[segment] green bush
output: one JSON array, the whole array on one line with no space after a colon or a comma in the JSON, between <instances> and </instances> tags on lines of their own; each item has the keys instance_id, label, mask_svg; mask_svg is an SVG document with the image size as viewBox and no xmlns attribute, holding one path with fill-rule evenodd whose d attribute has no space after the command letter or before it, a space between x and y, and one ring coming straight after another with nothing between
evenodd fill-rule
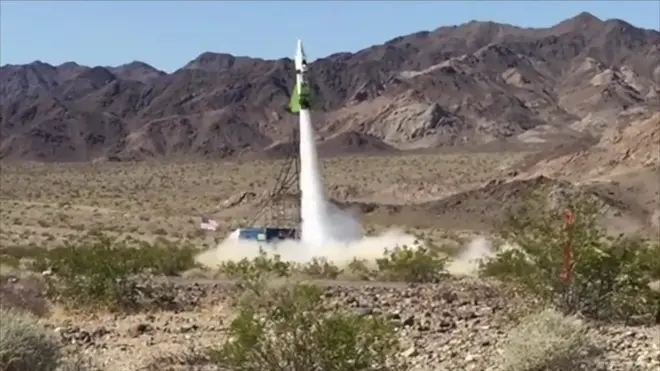
<instances>
[{"instance_id":1,"label":"green bush","mask_svg":"<svg viewBox=\"0 0 660 371\"><path fill-rule=\"evenodd\" d=\"M378 274L377 270L370 268L369 263L366 259L362 259L354 258L348 264L345 271L354 279L367 281L374 280Z\"/></svg>"},{"instance_id":2,"label":"green bush","mask_svg":"<svg viewBox=\"0 0 660 371\"><path fill-rule=\"evenodd\" d=\"M182 245L160 238L152 244L141 242L138 247L132 250L135 255L134 261L135 263L134 271L147 270L154 274L169 276L177 276L186 271L198 266L195 260L196 255L200 252L198 249L190 245Z\"/></svg>"},{"instance_id":3,"label":"green bush","mask_svg":"<svg viewBox=\"0 0 660 371\"><path fill-rule=\"evenodd\" d=\"M19 269L21 265L21 262L20 258L13 256L1 253L0 254L0 268L8 267L14 269Z\"/></svg>"},{"instance_id":4,"label":"green bush","mask_svg":"<svg viewBox=\"0 0 660 371\"><path fill-rule=\"evenodd\" d=\"M660 280L660 242L656 241L649 243L640 243L642 249L640 252L640 261L644 266L644 270L649 272L650 278L654 280Z\"/></svg>"},{"instance_id":5,"label":"green bush","mask_svg":"<svg viewBox=\"0 0 660 371\"><path fill-rule=\"evenodd\" d=\"M435 282L445 274L445 264L447 260L447 256L438 250L425 247L412 248L404 246L385 251L384 256L374 261L374 269L370 268L369 262L363 259L353 259L343 270L325 258L317 257L306 263L283 262L278 254L269 255L262 248L258 257L251 259L245 258L239 261L230 261L224 262L219 266L218 274L230 278L235 278L249 281L265 275L271 278L289 278L293 276L321 279L335 279L346 276L362 280L371 280L376 279L392 281L419 282Z\"/></svg>"},{"instance_id":6,"label":"green bush","mask_svg":"<svg viewBox=\"0 0 660 371\"><path fill-rule=\"evenodd\" d=\"M218 273L229 278L245 280L250 282L259 279L264 276L270 276L274 278L288 277L292 275L293 263L282 261L279 255L269 255L260 247L259 255L251 260L244 258L239 261L226 261L219 265Z\"/></svg>"},{"instance_id":7,"label":"green bush","mask_svg":"<svg viewBox=\"0 0 660 371\"><path fill-rule=\"evenodd\" d=\"M580 313L593 319L612 319L651 318L658 305L658 294L651 291L648 285L652 276L653 263L649 261L650 250L643 249L638 241L621 237L614 239L608 238L598 224L603 205L586 195L577 195L567 203L576 217L570 234L565 230L563 213L556 208L549 207L544 197L532 197L521 207L510 212L503 229L504 237L515 248L499 251L493 259L482 262L480 269L483 275L498 277L504 281L516 283L542 299L552 303L566 314ZM574 253L571 279L567 283L562 277L565 247L569 242L573 245Z\"/></svg>"},{"instance_id":8,"label":"green bush","mask_svg":"<svg viewBox=\"0 0 660 371\"><path fill-rule=\"evenodd\" d=\"M11 246L5 246L0 248L0 255L4 260L4 258L11 259L15 259L19 260L25 258L34 258L40 256L45 251L43 247L35 246L24 246L15 245Z\"/></svg>"},{"instance_id":9,"label":"green bush","mask_svg":"<svg viewBox=\"0 0 660 371\"><path fill-rule=\"evenodd\" d=\"M308 278L329 279L336 279L343 271L329 261L325 258L314 258L310 261L306 263L300 263L286 262L282 261L280 255L276 254L269 255L261 248L258 256L252 259L244 258L238 261L227 261L220 264L218 273L223 276L234 279L238 279L252 281L263 276L267 276L270 278L288 278L297 275L303 276Z\"/></svg>"},{"instance_id":10,"label":"green bush","mask_svg":"<svg viewBox=\"0 0 660 371\"><path fill-rule=\"evenodd\" d=\"M4 268L21 269L22 267L22 260L34 259L44 254L45 250L44 248L30 245L28 246L12 245L14 246L6 246L0 247L0 269Z\"/></svg>"},{"instance_id":11,"label":"green bush","mask_svg":"<svg viewBox=\"0 0 660 371\"><path fill-rule=\"evenodd\" d=\"M424 282L434 282L441 278L445 273L445 265L448 258L437 251L424 246L413 248L406 246L402 246L390 250L386 250L384 257L376 260L378 271L378 278L393 281L400 281L421 283Z\"/></svg>"},{"instance_id":12,"label":"green bush","mask_svg":"<svg viewBox=\"0 0 660 371\"><path fill-rule=\"evenodd\" d=\"M587 327L579 320L573 317L565 317L551 309L525 317L521 322L509 335L509 339L503 348L502 361L504 371L557 371L587 369L594 369L588 367L600 351L590 339L587 334Z\"/></svg>"},{"instance_id":13,"label":"green bush","mask_svg":"<svg viewBox=\"0 0 660 371\"><path fill-rule=\"evenodd\" d=\"M265 286L254 283L256 301L244 302L238 306L238 316L232 321L229 331L230 338L222 347L212 352L214 362L238 371L321 370L395 370L401 367L397 358L399 346L395 330L391 323L381 318L360 316L356 314L340 312L329 313L324 307L322 290L312 285L299 283L265 291Z\"/></svg>"},{"instance_id":14,"label":"green bush","mask_svg":"<svg viewBox=\"0 0 660 371\"><path fill-rule=\"evenodd\" d=\"M195 250L191 248L179 248L171 244L161 245L151 245L145 244L140 248L129 247L125 244L104 236L99 236L97 240L82 246L64 246L49 251L34 262L33 269L41 271L51 267L57 276L48 280L48 296L55 301L60 302L70 307L101 307L112 310L139 310L139 298L144 295L146 288L138 284L135 278L143 273L172 275L195 266L194 259Z\"/></svg>"},{"instance_id":15,"label":"green bush","mask_svg":"<svg viewBox=\"0 0 660 371\"><path fill-rule=\"evenodd\" d=\"M310 262L302 264L296 265L296 271L301 273L303 275L311 278L326 279L334 279L338 278L343 271L335 265L330 262L324 258L313 258Z\"/></svg>"},{"instance_id":16,"label":"green bush","mask_svg":"<svg viewBox=\"0 0 660 371\"><path fill-rule=\"evenodd\" d=\"M17 311L13 309L0 309L0 370L7 371L54 371L58 367L61 354L57 339L45 328L37 322L37 318L27 313Z\"/></svg>"},{"instance_id":17,"label":"green bush","mask_svg":"<svg viewBox=\"0 0 660 371\"><path fill-rule=\"evenodd\" d=\"M43 271L53 267L58 273L67 272L85 274L96 269L100 265L110 265L115 267L121 265L121 269L128 274L135 274L147 271L156 274L173 276L197 266L195 262L195 256L200 251L190 246L179 247L175 244L162 239L153 244L142 242L136 247L129 246L124 242L102 235L98 235L94 238L79 244L69 244L49 250L38 256L31 268L37 271Z\"/></svg>"}]
</instances>

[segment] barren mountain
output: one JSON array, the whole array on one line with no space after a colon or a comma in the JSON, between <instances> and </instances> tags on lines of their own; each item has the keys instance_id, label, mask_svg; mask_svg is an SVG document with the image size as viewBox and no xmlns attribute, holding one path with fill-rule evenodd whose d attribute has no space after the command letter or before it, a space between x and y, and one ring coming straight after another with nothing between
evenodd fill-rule
<instances>
[{"instance_id":1,"label":"barren mountain","mask_svg":"<svg viewBox=\"0 0 660 371\"><path fill-rule=\"evenodd\" d=\"M528 29L489 22L474 22L406 35L355 53L341 53L318 59L311 65L310 72L318 102L314 120L321 137L326 138L328 153L401 149L470 145L497 141L540 142L580 137L582 132L597 136L606 128L615 125L620 114L655 112L660 102L660 32L641 29L620 20L603 21L585 12L550 28ZM180 156L224 157L276 148L291 139L296 119L285 109L293 82L293 64L290 59L266 60L206 52L170 75L139 61L116 67L87 67L71 62L56 66L40 62L0 67L0 157L46 161L86 161L101 157L116 160Z\"/></svg>"}]
</instances>

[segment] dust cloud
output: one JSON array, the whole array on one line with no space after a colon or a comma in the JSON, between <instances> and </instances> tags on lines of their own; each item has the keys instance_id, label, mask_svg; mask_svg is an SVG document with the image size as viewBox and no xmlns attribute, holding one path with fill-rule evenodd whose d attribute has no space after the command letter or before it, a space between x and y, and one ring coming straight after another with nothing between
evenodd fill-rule
<instances>
[{"instance_id":1,"label":"dust cloud","mask_svg":"<svg viewBox=\"0 0 660 371\"><path fill-rule=\"evenodd\" d=\"M467 276L476 275L480 262L488 259L494 256L494 252L492 244L485 237L477 237L468 244L458 255L458 256L448 262L446 269L451 275L458 276Z\"/></svg>"},{"instance_id":2,"label":"dust cloud","mask_svg":"<svg viewBox=\"0 0 660 371\"><path fill-rule=\"evenodd\" d=\"M333 241L311 247L306 245L301 241L287 240L271 245L265 245L255 241L244 241L238 239L236 230L215 248L206 251L197 256L197 262L208 268L215 269L224 262L233 261L238 261L245 258L252 259L259 256L261 245L266 254L272 256L276 254L280 256L281 260L296 263L305 263L310 261L314 258L323 258L340 268L345 268L353 259L363 259L370 263L382 257L387 249L391 250L398 246L419 247L419 243L417 238L400 230L393 229L376 236L366 236L351 242L339 242ZM495 254L491 244L485 237L478 237L462 248L461 252L449 261L446 268L448 273L455 276L467 276L476 275L480 261L488 259ZM312 255L312 251L319 252ZM348 214L342 216L348 218Z\"/></svg>"},{"instance_id":3,"label":"dust cloud","mask_svg":"<svg viewBox=\"0 0 660 371\"><path fill-rule=\"evenodd\" d=\"M306 245L301 241L291 240L286 240L273 245L264 246L264 251L271 255L278 254L283 261L302 263L308 262L315 258L323 258L339 267L343 267L354 259L364 259L370 261L381 258L386 250L405 245L413 248L417 246L417 242L414 236L395 230L391 230L380 235L363 237L351 242L342 242L332 241L311 247ZM223 262L240 260L244 258L251 259L260 255L259 247L263 245L255 241L244 241L234 238L235 231L214 249L208 250L197 256L197 261L204 266L211 268L216 268ZM318 254L312 254L313 251L318 251Z\"/></svg>"}]
</instances>

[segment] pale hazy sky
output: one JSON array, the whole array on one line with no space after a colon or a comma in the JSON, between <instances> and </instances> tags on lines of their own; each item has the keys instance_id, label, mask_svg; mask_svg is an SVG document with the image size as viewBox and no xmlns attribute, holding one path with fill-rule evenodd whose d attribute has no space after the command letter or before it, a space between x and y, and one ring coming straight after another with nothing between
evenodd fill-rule
<instances>
[{"instance_id":1,"label":"pale hazy sky","mask_svg":"<svg viewBox=\"0 0 660 371\"><path fill-rule=\"evenodd\" d=\"M2 1L0 5L0 64L28 63L37 60L55 64L72 61L87 65L115 65L140 60L167 71L173 71L205 51L220 52L272 59L293 55L297 38L303 38L310 60L343 51L354 51L410 33L476 20L489 20L529 27L546 27L586 10L602 19L619 18L640 27L660 29L660 1L392 1L80 1Z\"/></svg>"}]
</instances>

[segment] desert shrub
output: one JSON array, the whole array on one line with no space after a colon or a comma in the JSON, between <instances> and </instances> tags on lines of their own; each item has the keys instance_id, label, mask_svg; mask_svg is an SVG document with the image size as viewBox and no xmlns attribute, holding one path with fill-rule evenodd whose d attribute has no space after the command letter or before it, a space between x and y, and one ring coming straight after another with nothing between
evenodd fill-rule
<instances>
[{"instance_id":1,"label":"desert shrub","mask_svg":"<svg viewBox=\"0 0 660 371\"><path fill-rule=\"evenodd\" d=\"M377 271L369 267L369 263L366 259L362 259L354 258L348 264L345 270L345 273L358 280L363 280L367 281L372 280L377 277Z\"/></svg>"},{"instance_id":2,"label":"desert shrub","mask_svg":"<svg viewBox=\"0 0 660 371\"><path fill-rule=\"evenodd\" d=\"M138 248L131 251L136 253L135 263L136 265L135 270L147 269L152 271L152 273L170 276L178 275L187 270L197 267L195 257L200 251L192 246L186 245L182 246L164 239L158 239L152 244L142 242Z\"/></svg>"},{"instance_id":3,"label":"desert shrub","mask_svg":"<svg viewBox=\"0 0 660 371\"><path fill-rule=\"evenodd\" d=\"M649 272L650 278L656 280L660 280L660 242L655 241L648 243L640 243L642 249L640 252L640 262L645 266L645 270Z\"/></svg>"},{"instance_id":4,"label":"desert shrub","mask_svg":"<svg viewBox=\"0 0 660 371\"><path fill-rule=\"evenodd\" d=\"M97 307L112 310L138 310L140 306L139 302L150 290L149 285L138 283L138 278L144 272L164 274L175 274L194 265L194 249L181 249L172 245L163 247L148 245L138 248L129 247L122 243L100 235L98 239L82 246L65 246L51 250L45 255L34 262L34 270L44 270L52 266L57 276L49 279L47 292L49 297L70 307Z\"/></svg>"},{"instance_id":5,"label":"desert shrub","mask_svg":"<svg viewBox=\"0 0 660 371\"><path fill-rule=\"evenodd\" d=\"M43 255L46 250L40 247L15 245L13 246L6 246L0 247L0 269L7 268L14 269L14 270L22 268L22 259L34 259L39 256Z\"/></svg>"},{"instance_id":6,"label":"desert shrub","mask_svg":"<svg viewBox=\"0 0 660 371\"><path fill-rule=\"evenodd\" d=\"M94 359L88 355L83 353L84 352L79 349L70 354L69 354L61 361L56 371L101 371L104 369L98 366Z\"/></svg>"},{"instance_id":7,"label":"desert shrub","mask_svg":"<svg viewBox=\"0 0 660 371\"><path fill-rule=\"evenodd\" d=\"M221 263L218 269L218 273L232 279L239 279L248 282L253 282L267 276L276 278L287 277L291 275L293 267L292 263L282 261L280 256L276 254L272 255L268 255L264 250L260 248L259 255L252 259L243 258L239 261L228 261Z\"/></svg>"},{"instance_id":8,"label":"desert shrub","mask_svg":"<svg viewBox=\"0 0 660 371\"><path fill-rule=\"evenodd\" d=\"M0 253L0 267L8 267L13 269L17 269L21 267L21 262L20 258L2 253Z\"/></svg>"},{"instance_id":9,"label":"desert shrub","mask_svg":"<svg viewBox=\"0 0 660 371\"><path fill-rule=\"evenodd\" d=\"M499 251L493 259L481 263L480 270L483 275L493 276L519 285L540 298L554 304L566 314L580 313L593 319L615 319L648 318L658 309L658 295L650 290L649 283L652 276L646 250L640 247L639 241L622 237L612 239L607 237L598 223L604 205L585 195L578 195L568 201L568 206L576 217L570 233L565 230L562 211L549 206L543 197L537 195L528 199L522 207L511 210L504 224L503 235L515 248ZM563 279L564 251L569 242L573 245L574 253L570 280Z\"/></svg>"},{"instance_id":10,"label":"desert shrub","mask_svg":"<svg viewBox=\"0 0 660 371\"><path fill-rule=\"evenodd\" d=\"M402 246L390 250L386 250L384 257L377 259L376 262L378 269L378 278L383 280L414 282L435 282L445 274L445 265L447 260L446 256L437 251L421 246L413 248L406 246Z\"/></svg>"},{"instance_id":11,"label":"desert shrub","mask_svg":"<svg viewBox=\"0 0 660 371\"><path fill-rule=\"evenodd\" d=\"M47 329L40 325L35 317L28 313L10 309L0 309L0 370L7 371L54 371L58 367L61 354L57 341Z\"/></svg>"},{"instance_id":12,"label":"desert shrub","mask_svg":"<svg viewBox=\"0 0 660 371\"><path fill-rule=\"evenodd\" d=\"M239 304L237 317L232 321L229 330L229 338L220 348L213 351L211 358L216 362L237 371L314 370L395 370L399 365L397 358L399 344L394 327L386 319L374 317L361 316L351 313L325 311L322 290L316 286L303 283L296 283L265 292L264 286L256 284L252 286L258 294L254 297L258 300Z\"/></svg>"},{"instance_id":13,"label":"desert shrub","mask_svg":"<svg viewBox=\"0 0 660 371\"><path fill-rule=\"evenodd\" d=\"M124 242L99 234L93 238L77 244L69 244L49 250L37 257L31 268L37 271L42 271L52 268L58 272L67 271L86 273L92 268L100 264L120 264L126 272L130 274L148 271L153 274L170 275L177 275L186 270L196 267L195 256L199 251L191 246L180 246L162 239L153 244L142 242L136 247L129 246Z\"/></svg>"},{"instance_id":14,"label":"desert shrub","mask_svg":"<svg viewBox=\"0 0 660 371\"><path fill-rule=\"evenodd\" d=\"M14 258L19 260L23 258L34 258L42 255L45 250L41 247L33 246L28 246L15 245L11 246L3 246L0 250L0 256L4 259Z\"/></svg>"},{"instance_id":15,"label":"desert shrub","mask_svg":"<svg viewBox=\"0 0 660 371\"><path fill-rule=\"evenodd\" d=\"M342 272L342 270L324 258L313 258L309 263L300 264L295 267L296 271L300 273L305 276L312 278L329 279L336 279Z\"/></svg>"},{"instance_id":16,"label":"desert shrub","mask_svg":"<svg viewBox=\"0 0 660 371\"><path fill-rule=\"evenodd\" d=\"M545 311L531 315L523 319L519 325L509 334L509 340L504 346L502 354L503 371L557 371L585 369L600 351L588 336L586 326L578 319L574 317L566 317L554 310L545 310Z\"/></svg>"},{"instance_id":17,"label":"desert shrub","mask_svg":"<svg viewBox=\"0 0 660 371\"><path fill-rule=\"evenodd\" d=\"M218 269L219 275L243 280L252 281L265 275L271 278L288 278L294 276L301 276L309 278L330 279L335 279L346 274L354 278L365 280L380 279L392 281L421 282L433 282L439 279L445 272L446 255L438 251L424 247L412 248L405 246L390 250L386 250L383 257L378 259L374 262L375 269L370 268L368 260L354 259L347 265L346 269L341 269L325 258L317 257L306 263L283 262L278 254L268 254L261 249L259 256L252 259L245 258L239 261L229 261L221 263Z\"/></svg>"}]
</instances>

